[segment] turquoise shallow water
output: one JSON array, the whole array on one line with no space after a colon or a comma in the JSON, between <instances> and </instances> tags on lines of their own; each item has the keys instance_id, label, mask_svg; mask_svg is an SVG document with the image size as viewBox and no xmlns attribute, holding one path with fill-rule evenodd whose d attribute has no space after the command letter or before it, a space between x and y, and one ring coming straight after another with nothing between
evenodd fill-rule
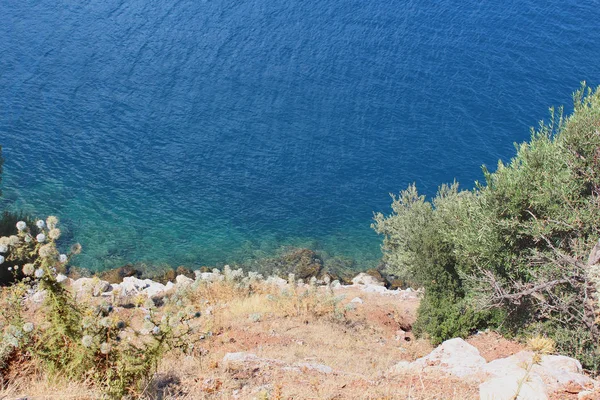
<instances>
[{"instance_id":1,"label":"turquoise shallow water","mask_svg":"<svg viewBox=\"0 0 600 400\"><path fill-rule=\"evenodd\" d=\"M551 1L425 1L261 1L182 0L174 2L103 0L61 2L24 0L0 2L0 139L7 161L2 206L41 215L56 214L63 220L67 241L81 241L85 251L76 262L87 268L102 269L130 262L194 266L246 261L270 255L284 245L307 246L333 256L355 259L357 268L375 265L379 258L379 238L369 229L373 211L389 211L390 196L415 180L426 194L433 194L438 184L456 179L468 185L481 177L480 164L492 165L513 155L513 142L527 139L529 127L545 116L548 105L570 104L570 96L582 80L600 84L599 2Z\"/></svg>"}]
</instances>

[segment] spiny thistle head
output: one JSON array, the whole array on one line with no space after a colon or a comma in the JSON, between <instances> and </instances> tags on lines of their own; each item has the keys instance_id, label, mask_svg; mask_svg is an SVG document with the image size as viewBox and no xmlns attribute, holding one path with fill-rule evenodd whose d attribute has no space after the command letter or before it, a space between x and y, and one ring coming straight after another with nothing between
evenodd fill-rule
<instances>
[{"instance_id":1,"label":"spiny thistle head","mask_svg":"<svg viewBox=\"0 0 600 400\"><path fill-rule=\"evenodd\" d=\"M103 342L100 347L100 351L101 353L106 355L110 353L111 349L111 345L109 343L105 342Z\"/></svg>"},{"instance_id":2,"label":"spiny thistle head","mask_svg":"<svg viewBox=\"0 0 600 400\"><path fill-rule=\"evenodd\" d=\"M59 221L57 217L55 216L49 216L46 220L46 224L49 230L56 228L56 225L57 227Z\"/></svg>"},{"instance_id":3,"label":"spiny thistle head","mask_svg":"<svg viewBox=\"0 0 600 400\"><path fill-rule=\"evenodd\" d=\"M30 276L34 274L35 268L34 264L30 263L28 263L23 266L23 273L26 275Z\"/></svg>"},{"instance_id":4,"label":"spiny thistle head","mask_svg":"<svg viewBox=\"0 0 600 400\"><path fill-rule=\"evenodd\" d=\"M550 354L555 352L556 347L556 343L552 339L543 337L539 335L530 338L527 343L528 347L533 351L537 353L544 354Z\"/></svg>"},{"instance_id":5,"label":"spiny thistle head","mask_svg":"<svg viewBox=\"0 0 600 400\"><path fill-rule=\"evenodd\" d=\"M55 248L52 244L47 244L42 246L41 246L39 250L39 256L43 258L47 258L52 256L56 254L57 252Z\"/></svg>"},{"instance_id":6,"label":"spiny thistle head","mask_svg":"<svg viewBox=\"0 0 600 400\"><path fill-rule=\"evenodd\" d=\"M8 237L8 244L11 246L17 246L20 244L20 240L18 236L14 235L12 235Z\"/></svg>"},{"instance_id":7,"label":"spiny thistle head","mask_svg":"<svg viewBox=\"0 0 600 400\"><path fill-rule=\"evenodd\" d=\"M56 240L60 238L61 233L60 229L56 228L52 228L48 233L48 237L53 240Z\"/></svg>"},{"instance_id":8,"label":"spiny thistle head","mask_svg":"<svg viewBox=\"0 0 600 400\"><path fill-rule=\"evenodd\" d=\"M84 335L82 339L82 345L87 348L91 347L91 346L93 343L93 337L89 335Z\"/></svg>"}]
</instances>

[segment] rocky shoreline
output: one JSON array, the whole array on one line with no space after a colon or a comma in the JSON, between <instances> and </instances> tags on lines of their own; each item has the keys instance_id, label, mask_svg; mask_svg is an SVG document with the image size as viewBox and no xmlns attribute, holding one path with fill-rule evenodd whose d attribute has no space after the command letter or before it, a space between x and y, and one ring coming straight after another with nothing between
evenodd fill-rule
<instances>
[{"instance_id":1,"label":"rocky shoreline","mask_svg":"<svg viewBox=\"0 0 600 400\"><path fill-rule=\"evenodd\" d=\"M444 342L428 354L413 361L399 361L383 374L388 379L401 379L414 374L444 376L478 386L480 400L542 400L562 398L556 394L565 393L575 397L568 397L589 400L599 397L600 383L585 374L579 361L562 355L538 354L534 351L524 350L512 355L487 362L476 348L458 337ZM176 275L174 279L163 283L150 279L141 279L134 276L124 277L120 283L111 283L98 277L73 279L63 275L58 275L58 280L72 290L76 297L85 296L115 300L142 297L158 301L164 296L178 292L197 289L199 285L209 285L219 282L229 282L241 285L250 285L254 282L276 287L282 291L289 290L292 286L298 289L323 288L342 294L363 293L367 296L387 296L403 301L418 301L422 293L421 289L388 289L379 278L361 272L351 280L351 284L343 284L338 281L320 280L314 277L307 282L290 275L288 280L275 276L264 277L252 272L245 274L241 269L233 270L227 266L222 271L215 269L209 272L193 271L195 280L183 274ZM344 370L338 370L324 364L312 362L301 362L291 363L275 358L266 358L247 351L225 353L221 363L225 370L238 374L242 371L279 370L287 372L308 373L320 375L345 375ZM399 328L394 339L400 342L410 339L410 333ZM365 302L360 294L349 301L354 307L363 306ZM33 302L41 302L45 295L39 292L30 297ZM231 398L246 398L248 393L234 391ZM212 309L205 309L203 313L210 314Z\"/></svg>"},{"instance_id":2,"label":"rocky shoreline","mask_svg":"<svg viewBox=\"0 0 600 400\"><path fill-rule=\"evenodd\" d=\"M299 288L307 288L311 286L326 287L336 290L342 290L352 287L357 287L368 293L376 293L384 295L397 296L402 299L417 298L422 293L422 289L387 289L384 281L375 276L362 272L351 279L351 284L342 284L339 280L319 279L313 277L305 283L303 279L295 279L294 274L290 274L287 280L276 276L270 276L265 278L260 274L250 272L246 275L242 269L232 270L229 266L225 266L222 273L219 269L214 269L210 272L204 272L200 270L193 271L195 280L184 274L180 274L165 283L148 278L142 279L135 276L123 276L117 284L101 278L102 275L93 277L82 277L74 279L62 274L57 275L57 281L73 288L76 295L90 295L94 297L120 297L124 298L139 295L143 295L152 298L163 296L173 291L189 288L194 289L195 286L212 282L231 281L243 284L259 281L277 286L283 289L289 286L292 281Z\"/></svg>"}]
</instances>

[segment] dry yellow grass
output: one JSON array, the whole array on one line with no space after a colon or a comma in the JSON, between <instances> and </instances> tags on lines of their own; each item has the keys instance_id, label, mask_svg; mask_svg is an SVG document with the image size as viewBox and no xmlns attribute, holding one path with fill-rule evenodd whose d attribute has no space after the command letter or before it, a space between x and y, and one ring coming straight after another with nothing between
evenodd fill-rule
<instances>
[{"instance_id":1,"label":"dry yellow grass","mask_svg":"<svg viewBox=\"0 0 600 400\"><path fill-rule=\"evenodd\" d=\"M396 331L402 327L407 330L414 319L418 301L361 292L354 288L331 291L322 288L305 293L303 289L282 294L279 288L262 284L248 289L224 282L201 286L185 295L184 300L203 311L203 315L198 321L204 333L189 356L172 351L163 359L152 381L141 398L149 399L338 399L476 399L477 387L447 377L411 375L390 375L385 372L399 360L413 360L429 352L432 348L427 342L415 339L408 333L409 342L395 340ZM0 390L0 399L14 399L26 396L30 399L95 399L101 396L84 384L54 380L39 374L20 376L16 375ZM279 360L282 364L261 366L238 370L227 369L220 363L227 352L250 352L262 358ZM298 363L315 363L330 366L335 372L327 374L305 368L287 369L281 366L292 366ZM135 323L142 320L143 311L135 309L116 310ZM354 296L360 296L365 302L352 308L346 307ZM171 303L164 308L177 307Z\"/></svg>"}]
</instances>

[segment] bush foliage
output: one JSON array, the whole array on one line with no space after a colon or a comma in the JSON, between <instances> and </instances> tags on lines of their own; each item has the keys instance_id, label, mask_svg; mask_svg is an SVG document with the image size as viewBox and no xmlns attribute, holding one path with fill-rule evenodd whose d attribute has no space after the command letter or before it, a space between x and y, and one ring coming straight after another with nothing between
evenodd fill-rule
<instances>
[{"instance_id":1,"label":"bush foliage","mask_svg":"<svg viewBox=\"0 0 600 400\"><path fill-rule=\"evenodd\" d=\"M562 110L551 109L549 121L532 130L530 141L516 146L516 156L507 164L499 162L495 172L484 169L485 183L476 183L474 190L460 191L457 183L441 186L436 196L429 201L412 185L393 198L392 213L387 216L376 214L373 228L384 236L383 249L388 272L426 288L426 293L419 310L416 332L429 335L435 343L456 336L463 336L476 329L494 327L517 333L533 329L554 337L559 350L584 356L587 366L595 368L599 358L596 352L599 337L597 321L599 277L597 263L590 254L600 236L600 91L584 86L574 94L574 112L565 118ZM578 331L577 335L564 335L565 330Z\"/></svg>"}]
</instances>

